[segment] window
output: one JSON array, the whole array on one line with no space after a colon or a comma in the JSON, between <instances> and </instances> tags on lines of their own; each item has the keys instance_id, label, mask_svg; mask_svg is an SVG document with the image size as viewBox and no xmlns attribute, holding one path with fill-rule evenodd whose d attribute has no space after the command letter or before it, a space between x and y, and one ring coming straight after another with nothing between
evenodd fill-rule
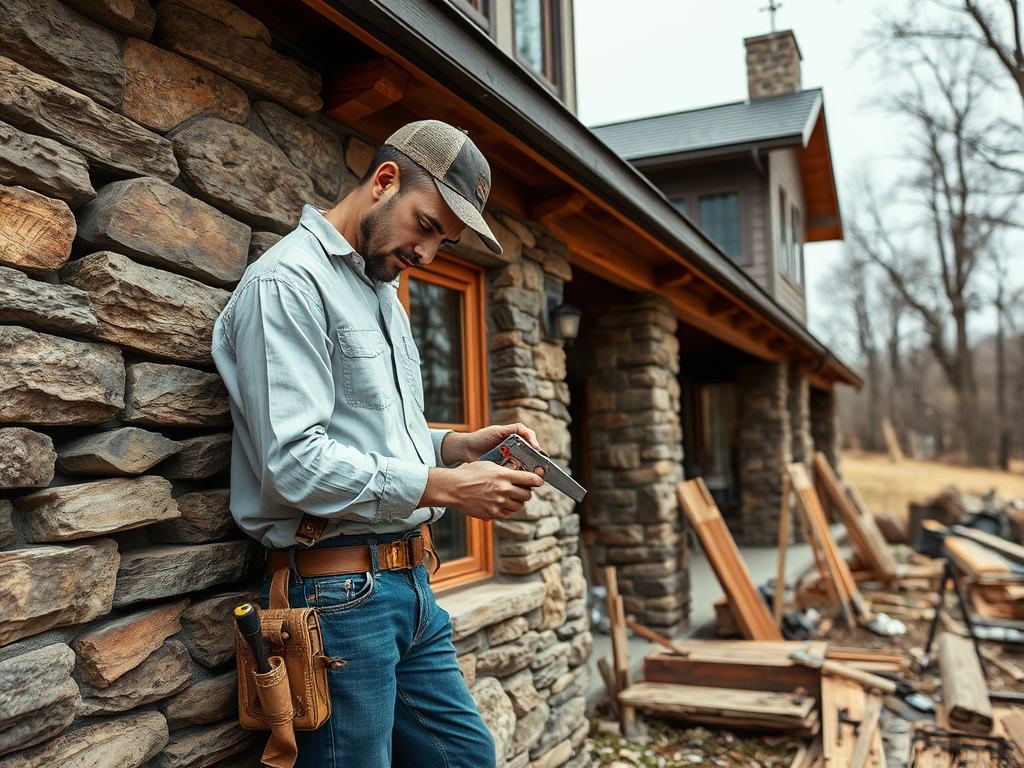
<instances>
[{"instance_id":1,"label":"window","mask_svg":"<svg viewBox=\"0 0 1024 768\"><path fill-rule=\"evenodd\" d=\"M403 275L398 297L409 314L412 331L419 350L424 391L424 412L430 427L470 431L485 427L487 419L487 395L482 270L439 255L428 267L416 268ZM489 575L493 572L491 525L450 509L433 527L434 544L443 564L431 580L435 589L453 586Z\"/></svg>"},{"instance_id":2,"label":"window","mask_svg":"<svg viewBox=\"0 0 1024 768\"><path fill-rule=\"evenodd\" d=\"M515 51L519 60L554 85L560 85L560 28L557 5L561 0L513 0Z\"/></svg>"},{"instance_id":3,"label":"window","mask_svg":"<svg viewBox=\"0 0 1024 768\"><path fill-rule=\"evenodd\" d=\"M802 284L803 270L803 236L800 211L796 207L792 207L792 241L793 245L792 272L793 278L797 285Z\"/></svg>"},{"instance_id":4,"label":"window","mask_svg":"<svg viewBox=\"0 0 1024 768\"><path fill-rule=\"evenodd\" d=\"M681 214L684 216L687 216L687 210L688 206L686 197L680 199L672 200L671 203L674 208Z\"/></svg>"},{"instance_id":5,"label":"window","mask_svg":"<svg viewBox=\"0 0 1024 768\"><path fill-rule=\"evenodd\" d=\"M737 191L719 194L700 196L699 204L700 227L726 254L734 258L741 257L740 215L739 198Z\"/></svg>"},{"instance_id":6,"label":"window","mask_svg":"<svg viewBox=\"0 0 1024 768\"><path fill-rule=\"evenodd\" d=\"M779 268L782 274L790 274L790 239L788 221L789 223L789 213L786 194L784 190L779 189Z\"/></svg>"},{"instance_id":7,"label":"window","mask_svg":"<svg viewBox=\"0 0 1024 768\"><path fill-rule=\"evenodd\" d=\"M490 32L491 0L454 0L454 5L461 10L472 20L486 32Z\"/></svg>"}]
</instances>

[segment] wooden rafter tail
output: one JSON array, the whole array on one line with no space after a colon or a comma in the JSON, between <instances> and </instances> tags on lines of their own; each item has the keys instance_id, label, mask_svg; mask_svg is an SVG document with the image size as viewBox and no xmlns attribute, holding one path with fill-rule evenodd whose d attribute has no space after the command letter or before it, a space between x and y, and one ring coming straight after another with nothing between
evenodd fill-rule
<instances>
[{"instance_id":1,"label":"wooden rafter tail","mask_svg":"<svg viewBox=\"0 0 1024 768\"><path fill-rule=\"evenodd\" d=\"M729 600L730 605L744 637L751 640L781 640L782 636L754 583L747 567L707 487L701 478L677 484L677 495L686 515L697 535L712 567Z\"/></svg>"}]
</instances>

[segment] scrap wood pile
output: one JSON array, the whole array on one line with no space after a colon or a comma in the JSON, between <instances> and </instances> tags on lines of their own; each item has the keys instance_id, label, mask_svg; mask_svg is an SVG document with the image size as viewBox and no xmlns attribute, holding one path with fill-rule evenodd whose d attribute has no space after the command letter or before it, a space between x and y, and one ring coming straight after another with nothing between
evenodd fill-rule
<instances>
[{"instance_id":1,"label":"scrap wood pile","mask_svg":"<svg viewBox=\"0 0 1024 768\"><path fill-rule=\"evenodd\" d=\"M813 484L802 464L789 465L784 477L784 499L780 515L778 578L774 590L758 591L708 489L700 479L678 484L679 500L726 594L716 611L744 640L667 640L624 617L613 568L606 571L615 667L604 661L602 672L624 735L634 728L637 710L684 723L787 736L806 742L791 762L795 768L886 766L880 722L901 718L913 724L899 763L924 768L943 766L1024 766L1024 712L991 705L990 700L1020 704L1024 695L989 691L982 660L1010 675L1014 683L1024 680L1024 670L977 639L984 628L976 626L979 600L995 603L1005 626L1024 604L1024 581L990 570L968 575L972 610L963 609L961 622L942 607L947 588L966 564L945 550L935 559L917 554L910 564L899 561L857 494L843 487L822 454L815 456ZM895 617L932 624L926 648L901 648L895 640L886 650L848 647L821 638L827 619L811 641L795 641L786 605L785 558L793 523L801 527L814 557L816 578L802 582L795 595L796 609L815 602L845 626L847 639L866 627L877 634L868 637L898 633ZM626 627L662 646L644 659L642 682L630 680L626 642ZM999 537L977 532L951 537L988 549L1024 567L1024 549ZM853 556L844 558L829 528L828 515L845 526Z\"/></svg>"}]
</instances>

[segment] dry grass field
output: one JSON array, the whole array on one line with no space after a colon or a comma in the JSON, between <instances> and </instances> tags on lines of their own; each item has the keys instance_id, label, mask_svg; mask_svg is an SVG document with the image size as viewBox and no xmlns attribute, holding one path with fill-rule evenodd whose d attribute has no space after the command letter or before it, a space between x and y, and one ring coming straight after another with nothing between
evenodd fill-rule
<instances>
[{"instance_id":1,"label":"dry grass field","mask_svg":"<svg viewBox=\"0 0 1024 768\"><path fill-rule=\"evenodd\" d=\"M887 510L906 517L908 502L923 501L928 497L937 495L945 485L953 484L963 491L982 494L995 487L997 495L1024 498L1024 472L1016 471L1006 472L996 469L973 468L926 461L906 460L899 464L891 463L886 455L844 452L842 456L842 470L844 479L858 489L872 511Z\"/></svg>"}]
</instances>

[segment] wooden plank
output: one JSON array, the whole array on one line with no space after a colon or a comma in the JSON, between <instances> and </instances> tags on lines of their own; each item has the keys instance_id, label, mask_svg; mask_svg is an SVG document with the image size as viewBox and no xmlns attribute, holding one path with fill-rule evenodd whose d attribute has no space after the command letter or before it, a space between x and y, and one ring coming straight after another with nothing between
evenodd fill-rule
<instances>
[{"instance_id":1,"label":"wooden plank","mask_svg":"<svg viewBox=\"0 0 1024 768\"><path fill-rule=\"evenodd\" d=\"M716 636L720 638L734 638L742 635L739 625L732 610L727 597L724 595L713 603L716 619Z\"/></svg>"},{"instance_id":2,"label":"wooden plank","mask_svg":"<svg viewBox=\"0 0 1024 768\"><path fill-rule=\"evenodd\" d=\"M857 741L854 724L839 722L840 709L845 709L846 720L864 721L868 707L868 695L858 683L824 674L822 680L822 698L821 703L822 741L825 768L849 768ZM884 768L884 759L880 737L880 730L876 729L866 765L872 768Z\"/></svg>"},{"instance_id":3,"label":"wooden plank","mask_svg":"<svg viewBox=\"0 0 1024 768\"><path fill-rule=\"evenodd\" d=\"M993 550L1006 559L1019 564L1024 564L1024 547L1002 538L984 531L967 528L958 531L957 536L970 539L975 542Z\"/></svg>"},{"instance_id":4,"label":"wooden plank","mask_svg":"<svg viewBox=\"0 0 1024 768\"><path fill-rule=\"evenodd\" d=\"M662 636L656 632L641 624L632 620L627 620L625 624L638 636L642 638L666 648L675 653L682 655L687 655L688 651L677 645L671 640Z\"/></svg>"},{"instance_id":5,"label":"wooden plank","mask_svg":"<svg viewBox=\"0 0 1024 768\"><path fill-rule=\"evenodd\" d=\"M709 491L701 478L677 484L677 496L692 526L696 532L720 583L728 598L744 637L753 640L782 640L782 636L754 584L746 564L742 558Z\"/></svg>"},{"instance_id":6,"label":"wooden plank","mask_svg":"<svg viewBox=\"0 0 1024 768\"><path fill-rule=\"evenodd\" d=\"M618 690L615 674L611 664L607 657L600 657L597 661L597 666L600 674L605 684L608 697L609 704L616 719L619 719Z\"/></svg>"},{"instance_id":7,"label":"wooden plank","mask_svg":"<svg viewBox=\"0 0 1024 768\"><path fill-rule=\"evenodd\" d=\"M1017 710L1002 716L1000 720L1005 731L1010 740L1015 746L1020 757L1024 759L1024 711Z\"/></svg>"},{"instance_id":8,"label":"wooden plank","mask_svg":"<svg viewBox=\"0 0 1024 768\"><path fill-rule=\"evenodd\" d=\"M891 581L896 578L897 564L895 559L871 518L862 516L836 476L825 454L819 451L814 454L813 465L816 485L820 485L825 491L829 500L838 513L839 521L843 523L849 534L853 550L869 569L877 571L885 579Z\"/></svg>"},{"instance_id":9,"label":"wooden plank","mask_svg":"<svg viewBox=\"0 0 1024 768\"><path fill-rule=\"evenodd\" d=\"M776 626L782 631L782 612L785 590L786 558L790 541L792 487L790 477L786 473L783 478L783 490L780 514L777 563L777 573L775 585L773 604L773 618Z\"/></svg>"},{"instance_id":10,"label":"wooden plank","mask_svg":"<svg viewBox=\"0 0 1024 768\"><path fill-rule=\"evenodd\" d=\"M968 733L988 734L993 728L993 711L988 697L985 679L971 640L947 632L941 637L939 653L939 667L943 690L943 703L951 725Z\"/></svg>"},{"instance_id":11,"label":"wooden plank","mask_svg":"<svg viewBox=\"0 0 1024 768\"><path fill-rule=\"evenodd\" d=\"M1004 558L979 543L956 535L951 535L946 538L944 546L958 567L966 573L977 576L991 574L1007 574L1012 572L1012 567Z\"/></svg>"},{"instance_id":12,"label":"wooden plank","mask_svg":"<svg viewBox=\"0 0 1024 768\"><path fill-rule=\"evenodd\" d=\"M623 735L629 737L635 728L635 711L633 707L623 704L621 700L622 693L631 686L631 677L629 665L628 645L623 601L618 592L616 568L612 566L605 567L606 599L611 626L615 683L619 697L618 708L620 731Z\"/></svg>"},{"instance_id":13,"label":"wooden plank","mask_svg":"<svg viewBox=\"0 0 1024 768\"><path fill-rule=\"evenodd\" d=\"M981 647L981 655L988 661L1011 676L1015 681L1019 682L1024 681L1024 670L1005 659L1000 655L986 647Z\"/></svg>"},{"instance_id":14,"label":"wooden plank","mask_svg":"<svg viewBox=\"0 0 1024 768\"><path fill-rule=\"evenodd\" d=\"M867 706L859 728L850 762L849 768L864 768L868 763L871 750L879 733L879 718L881 710L881 698L875 694L868 698Z\"/></svg>"}]
</instances>

